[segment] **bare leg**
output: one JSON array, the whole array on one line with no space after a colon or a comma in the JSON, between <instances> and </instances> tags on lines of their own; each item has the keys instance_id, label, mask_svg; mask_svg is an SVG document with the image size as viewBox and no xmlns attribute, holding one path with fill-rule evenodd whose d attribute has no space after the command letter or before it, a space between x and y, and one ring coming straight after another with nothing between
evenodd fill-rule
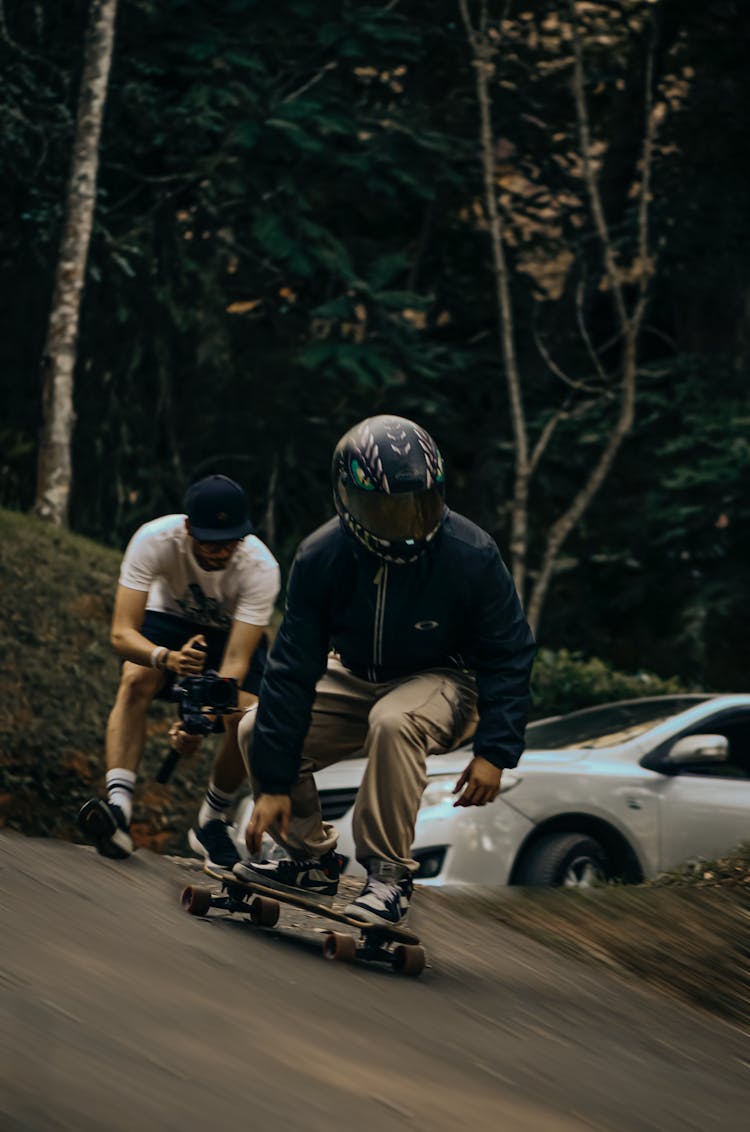
<instances>
[{"instance_id":1,"label":"bare leg","mask_svg":"<svg viewBox=\"0 0 750 1132\"><path fill-rule=\"evenodd\" d=\"M115 703L109 717L106 735L106 769L120 768L137 771L145 743L147 714L153 699L163 685L165 677L160 672L126 661L123 666L121 681Z\"/></svg>"},{"instance_id":2,"label":"bare leg","mask_svg":"<svg viewBox=\"0 0 750 1132\"><path fill-rule=\"evenodd\" d=\"M212 779L216 787L223 792L230 794L235 792L247 776L245 764L239 748L237 736L240 719L244 718L239 713L224 718L225 731L224 739L214 761L212 772ZM238 705L245 709L258 702L258 697L251 693L240 691L238 695Z\"/></svg>"},{"instance_id":3,"label":"bare leg","mask_svg":"<svg viewBox=\"0 0 750 1132\"><path fill-rule=\"evenodd\" d=\"M145 740L147 714L152 700L163 684L165 678L161 672L125 661L116 699L108 720L106 739L107 801L96 798L89 799L81 808L77 818L79 827L88 840L93 842L100 854L111 859L125 859L131 855L134 847L129 827L133 790Z\"/></svg>"},{"instance_id":4,"label":"bare leg","mask_svg":"<svg viewBox=\"0 0 750 1132\"><path fill-rule=\"evenodd\" d=\"M231 870L240 859L236 848L227 830L226 820L238 788L248 775L238 743L238 731L240 720L250 716L254 717L258 697L250 693L238 692L238 707L245 709L244 715L239 713L224 718L225 733L223 742L215 758L206 794L199 810L196 826L188 832L188 842L191 848L216 868Z\"/></svg>"}]
</instances>

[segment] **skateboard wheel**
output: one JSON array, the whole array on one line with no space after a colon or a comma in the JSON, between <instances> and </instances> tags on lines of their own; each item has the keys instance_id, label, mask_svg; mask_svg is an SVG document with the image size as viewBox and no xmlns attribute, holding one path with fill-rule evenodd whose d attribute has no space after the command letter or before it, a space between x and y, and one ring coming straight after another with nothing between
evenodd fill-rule
<instances>
[{"instance_id":1,"label":"skateboard wheel","mask_svg":"<svg viewBox=\"0 0 750 1132\"><path fill-rule=\"evenodd\" d=\"M424 949L417 945L397 945L394 949L392 963L393 970L405 975L416 977L422 973L426 964L426 955Z\"/></svg>"},{"instance_id":2,"label":"skateboard wheel","mask_svg":"<svg viewBox=\"0 0 750 1132\"><path fill-rule=\"evenodd\" d=\"M211 907L212 899L212 894L211 889L200 887L187 886L183 891L181 897L181 903L186 912L192 915L199 916L203 916L207 914Z\"/></svg>"},{"instance_id":3,"label":"skateboard wheel","mask_svg":"<svg viewBox=\"0 0 750 1132\"><path fill-rule=\"evenodd\" d=\"M264 897L256 896L250 904L250 916L253 923L257 925L271 927L275 925L278 921L280 913L280 906L279 902L273 899Z\"/></svg>"},{"instance_id":4,"label":"skateboard wheel","mask_svg":"<svg viewBox=\"0 0 750 1132\"><path fill-rule=\"evenodd\" d=\"M357 946L355 938L346 933L329 932L324 940L322 948L323 955L326 959L344 962L351 962L356 958Z\"/></svg>"}]
</instances>

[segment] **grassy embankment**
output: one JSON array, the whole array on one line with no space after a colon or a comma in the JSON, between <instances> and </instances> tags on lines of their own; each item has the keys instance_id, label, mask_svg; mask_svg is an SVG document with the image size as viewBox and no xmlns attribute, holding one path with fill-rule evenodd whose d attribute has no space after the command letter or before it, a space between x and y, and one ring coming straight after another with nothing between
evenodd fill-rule
<instances>
[{"instance_id":1,"label":"grassy embankment","mask_svg":"<svg viewBox=\"0 0 750 1132\"><path fill-rule=\"evenodd\" d=\"M120 554L22 515L0 511L0 585L4 599L0 616L0 825L30 833L76 840L75 814L83 799L102 788L104 726L117 687L118 664L109 644L108 629ZM750 1026L750 850L724 862L690 868L636 889L614 886L589 892L510 890L497 896L462 898L468 915L490 916L580 959L607 964ZM181 764L167 787L154 783L155 771L166 750L166 731L175 709L164 707L153 710L134 812L134 834L137 844L179 854L208 774L210 743L198 759ZM543 654L538 664L536 716L634 694L652 694L672 690L672 682L615 673L601 661L578 662L568 654Z\"/></svg>"},{"instance_id":2,"label":"grassy embankment","mask_svg":"<svg viewBox=\"0 0 750 1132\"><path fill-rule=\"evenodd\" d=\"M109 643L109 624L121 555L116 551L22 515L0 510L0 588L3 598L0 616L0 825L30 833L79 840L75 825L76 811L86 798L102 790L104 767L104 730L118 684L119 664ZM166 732L176 710L166 705L153 709L135 804L133 832L136 843L160 851L180 852L207 777L212 741L205 741L200 756L180 766L167 786L156 785L153 775L167 750Z\"/></svg>"}]
</instances>

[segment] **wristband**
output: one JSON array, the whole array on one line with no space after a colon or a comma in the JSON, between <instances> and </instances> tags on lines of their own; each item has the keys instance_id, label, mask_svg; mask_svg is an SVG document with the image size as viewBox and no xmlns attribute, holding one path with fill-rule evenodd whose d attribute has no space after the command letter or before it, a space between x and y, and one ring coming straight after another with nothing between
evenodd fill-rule
<instances>
[{"instance_id":1,"label":"wristband","mask_svg":"<svg viewBox=\"0 0 750 1132\"><path fill-rule=\"evenodd\" d=\"M163 671L166 667L166 662L169 652L167 648L163 646L156 646L152 651L150 657L150 666Z\"/></svg>"}]
</instances>

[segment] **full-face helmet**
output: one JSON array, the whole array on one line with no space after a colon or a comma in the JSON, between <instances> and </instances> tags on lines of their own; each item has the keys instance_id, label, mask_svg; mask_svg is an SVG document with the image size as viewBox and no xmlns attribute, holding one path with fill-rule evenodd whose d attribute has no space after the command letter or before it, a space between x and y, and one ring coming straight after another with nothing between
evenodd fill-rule
<instances>
[{"instance_id":1,"label":"full-face helmet","mask_svg":"<svg viewBox=\"0 0 750 1132\"><path fill-rule=\"evenodd\" d=\"M386 562L400 565L414 562L424 553L439 531L445 516L443 460L433 438L419 426L406 418L383 415L366 419L353 427L339 440L334 453L332 469L333 491L336 509L346 528L365 548Z\"/></svg>"}]
</instances>

